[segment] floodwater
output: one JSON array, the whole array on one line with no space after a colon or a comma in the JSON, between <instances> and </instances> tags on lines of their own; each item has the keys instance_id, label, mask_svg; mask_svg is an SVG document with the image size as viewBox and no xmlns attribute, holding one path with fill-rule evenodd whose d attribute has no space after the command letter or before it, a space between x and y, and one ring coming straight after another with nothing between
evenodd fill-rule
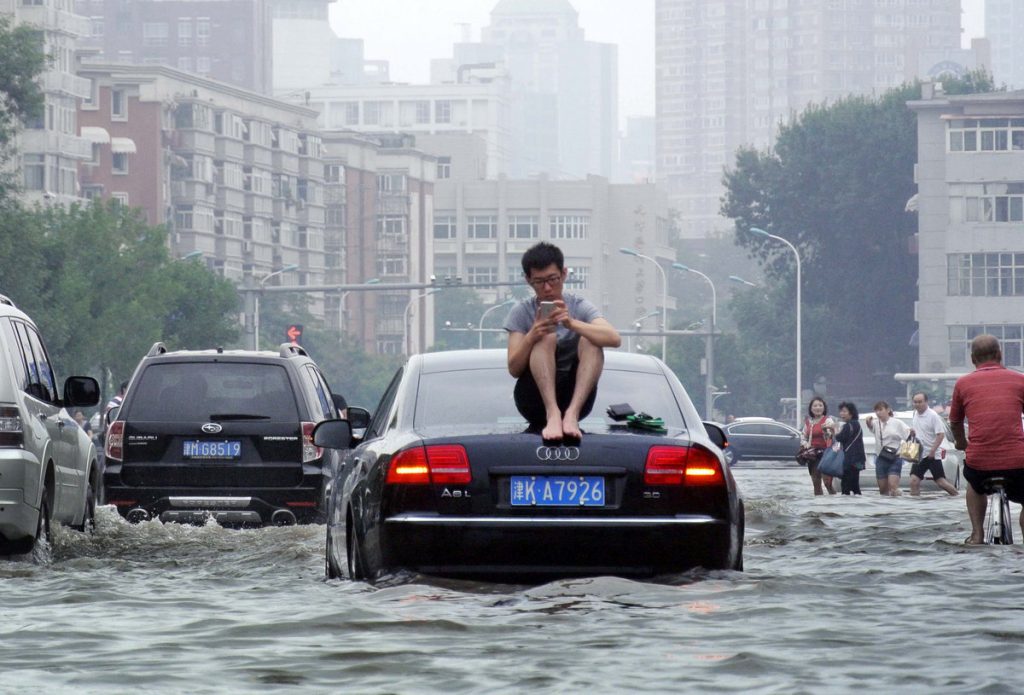
<instances>
[{"instance_id":1,"label":"floodwater","mask_svg":"<svg viewBox=\"0 0 1024 695\"><path fill-rule=\"evenodd\" d=\"M798 468L736 470L747 504L746 572L692 572L656 584L606 577L525 586L443 581L400 575L379 586L323 579L324 527L294 527L244 531L147 523L132 527L102 507L95 536L57 529L49 555L0 561L0 692L148 693L355 692L363 693L680 692L807 693L852 692L1002 693L1019 691L1024 665L1024 546L965 547L968 526L964 501L932 490L920 498L812 497L809 478Z\"/></svg>"}]
</instances>

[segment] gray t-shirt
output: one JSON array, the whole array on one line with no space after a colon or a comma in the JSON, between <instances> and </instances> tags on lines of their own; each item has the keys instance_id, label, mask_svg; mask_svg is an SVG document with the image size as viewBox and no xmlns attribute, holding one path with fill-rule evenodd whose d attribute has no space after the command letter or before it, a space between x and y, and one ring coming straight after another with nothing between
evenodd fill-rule
<instances>
[{"instance_id":1,"label":"gray t-shirt","mask_svg":"<svg viewBox=\"0 0 1024 695\"><path fill-rule=\"evenodd\" d=\"M505 330L511 332L528 333L533 325L540 301L534 296L517 303L509 313L504 323ZM556 329L557 340L556 355L557 371L562 372L570 371L577 354L579 335L559 324ZM570 293L563 293L562 297L571 318L586 323L591 323L595 319L603 317L599 310L586 299Z\"/></svg>"}]
</instances>

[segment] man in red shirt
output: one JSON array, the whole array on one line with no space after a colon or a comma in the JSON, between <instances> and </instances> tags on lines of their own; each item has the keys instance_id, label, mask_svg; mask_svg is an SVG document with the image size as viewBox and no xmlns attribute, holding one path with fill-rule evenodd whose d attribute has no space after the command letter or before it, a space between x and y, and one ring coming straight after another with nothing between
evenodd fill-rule
<instances>
[{"instance_id":1,"label":"man in red shirt","mask_svg":"<svg viewBox=\"0 0 1024 695\"><path fill-rule=\"evenodd\" d=\"M1011 501L1024 504L1024 428L1021 423L1024 410L1024 374L1008 369L1001 364L1002 354L998 340L993 335L983 334L974 338L971 345L971 358L976 370L958 379L955 385L949 415L949 420L957 448L965 451L964 476L969 483L966 500L973 532L966 542L970 544L984 543L983 526L987 503L983 483L994 476L1006 479L1006 494ZM970 439L965 434L965 421L970 425ZM1019 520L1024 534L1024 510Z\"/></svg>"}]
</instances>

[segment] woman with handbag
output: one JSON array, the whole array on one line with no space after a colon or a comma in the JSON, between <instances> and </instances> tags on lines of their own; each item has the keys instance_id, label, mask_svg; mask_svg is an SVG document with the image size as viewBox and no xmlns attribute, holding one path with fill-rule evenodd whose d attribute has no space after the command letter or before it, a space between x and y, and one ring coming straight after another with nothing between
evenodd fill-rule
<instances>
[{"instance_id":1,"label":"woman with handbag","mask_svg":"<svg viewBox=\"0 0 1024 695\"><path fill-rule=\"evenodd\" d=\"M829 494L835 494L832 476L826 476L821 474L818 469L818 464L825 449L831 445L831 440L834 434L835 422L827 413L827 405L821 397L813 397L808 405L808 414L804 422L802 444L799 458L806 463L811 477L815 495L823 495L822 483Z\"/></svg>"},{"instance_id":2,"label":"woman with handbag","mask_svg":"<svg viewBox=\"0 0 1024 695\"><path fill-rule=\"evenodd\" d=\"M893 416L893 411L887 402L880 401L874 405L875 416L868 415L864 423L874 434L878 449L875 462L876 474L880 495L896 496L900 495L899 482L903 462L899 455L900 444L910 435L910 428L904 423Z\"/></svg>"},{"instance_id":3,"label":"woman with handbag","mask_svg":"<svg viewBox=\"0 0 1024 695\"><path fill-rule=\"evenodd\" d=\"M841 494L846 495L860 495L861 491L859 483L861 470L865 469L866 459L863 442L863 433L857 408L852 402L841 402L839 408L839 417L844 423L841 429L835 436L835 442L844 449L843 474L841 481Z\"/></svg>"}]
</instances>

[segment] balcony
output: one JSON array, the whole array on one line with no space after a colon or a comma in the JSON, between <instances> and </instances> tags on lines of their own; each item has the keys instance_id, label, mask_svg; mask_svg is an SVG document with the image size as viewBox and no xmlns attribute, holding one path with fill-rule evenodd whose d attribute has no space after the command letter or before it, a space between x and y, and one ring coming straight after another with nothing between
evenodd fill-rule
<instances>
[{"instance_id":1,"label":"balcony","mask_svg":"<svg viewBox=\"0 0 1024 695\"><path fill-rule=\"evenodd\" d=\"M299 171L299 157L294 154L284 152L280 150L275 150L272 155L272 166L275 171L279 173L284 173L294 175L298 175Z\"/></svg>"},{"instance_id":2,"label":"balcony","mask_svg":"<svg viewBox=\"0 0 1024 695\"><path fill-rule=\"evenodd\" d=\"M241 210L245 209L245 195L243 191L222 185L216 187L216 209Z\"/></svg>"},{"instance_id":3,"label":"balcony","mask_svg":"<svg viewBox=\"0 0 1024 695\"><path fill-rule=\"evenodd\" d=\"M259 166L263 168L270 168L272 165L272 158L271 151L267 148L249 143L244 143L243 148L243 157L245 164Z\"/></svg>"},{"instance_id":4,"label":"balcony","mask_svg":"<svg viewBox=\"0 0 1024 695\"><path fill-rule=\"evenodd\" d=\"M244 193L244 213L249 216L264 217L268 217L272 214L273 210L271 199L267 196L250 192Z\"/></svg>"},{"instance_id":5,"label":"balcony","mask_svg":"<svg viewBox=\"0 0 1024 695\"><path fill-rule=\"evenodd\" d=\"M243 159L244 153L243 143L233 139L222 136L217 136L215 143L215 155L217 159L233 161L237 162Z\"/></svg>"},{"instance_id":6,"label":"balcony","mask_svg":"<svg viewBox=\"0 0 1024 695\"><path fill-rule=\"evenodd\" d=\"M214 133L187 129L180 129L176 131L176 141L174 149L176 153L185 153L196 152L213 156L216 152L216 145Z\"/></svg>"},{"instance_id":7,"label":"balcony","mask_svg":"<svg viewBox=\"0 0 1024 695\"><path fill-rule=\"evenodd\" d=\"M62 94L79 98L88 99L91 94L91 84L89 80L72 74L55 71L48 71L43 74L41 82L43 90L47 92Z\"/></svg>"},{"instance_id":8,"label":"balcony","mask_svg":"<svg viewBox=\"0 0 1024 695\"><path fill-rule=\"evenodd\" d=\"M464 252L468 254L498 254L498 244L497 240L491 241L474 240L465 242L464 248Z\"/></svg>"},{"instance_id":9,"label":"balcony","mask_svg":"<svg viewBox=\"0 0 1024 695\"><path fill-rule=\"evenodd\" d=\"M82 160L92 160L92 142L79 136L53 131L26 129L22 131L20 137L21 143L20 148L22 152L53 155Z\"/></svg>"},{"instance_id":10,"label":"balcony","mask_svg":"<svg viewBox=\"0 0 1024 695\"><path fill-rule=\"evenodd\" d=\"M191 204L196 202L211 203L213 197L211 193L212 184L200 181L190 179L173 181L170 184L172 204Z\"/></svg>"},{"instance_id":11,"label":"balcony","mask_svg":"<svg viewBox=\"0 0 1024 695\"><path fill-rule=\"evenodd\" d=\"M91 36L91 21L86 17L45 5L21 5L17 8L19 23L35 25L45 30L63 33L78 37Z\"/></svg>"}]
</instances>

